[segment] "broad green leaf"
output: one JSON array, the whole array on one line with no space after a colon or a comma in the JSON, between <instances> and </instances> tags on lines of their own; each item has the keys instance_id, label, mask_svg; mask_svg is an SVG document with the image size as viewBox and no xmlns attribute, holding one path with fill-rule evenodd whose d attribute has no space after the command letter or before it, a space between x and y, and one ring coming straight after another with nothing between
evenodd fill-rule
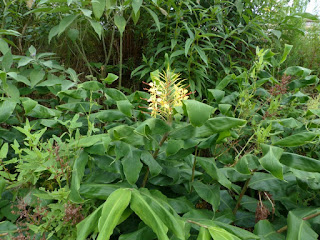
<instances>
[{"instance_id":1,"label":"broad green leaf","mask_svg":"<svg viewBox=\"0 0 320 240\"><path fill-rule=\"evenodd\" d=\"M143 0L132 0L132 6L134 14L137 15L138 11L139 11L142 4Z\"/></svg>"},{"instance_id":2,"label":"broad green leaf","mask_svg":"<svg viewBox=\"0 0 320 240\"><path fill-rule=\"evenodd\" d=\"M264 156L259 160L264 169L265 169L271 173L274 176L278 178L283 180L283 167L279 160L284 150L280 148L264 144L261 144L262 151Z\"/></svg>"},{"instance_id":3,"label":"broad green leaf","mask_svg":"<svg viewBox=\"0 0 320 240\"><path fill-rule=\"evenodd\" d=\"M121 112L117 110L109 109L111 110L102 110L96 113L90 115L90 119L92 119L92 120L96 118L103 122L110 122L124 119L125 117L126 119L126 115L125 115Z\"/></svg>"},{"instance_id":4,"label":"broad green leaf","mask_svg":"<svg viewBox=\"0 0 320 240\"><path fill-rule=\"evenodd\" d=\"M220 204L220 187L218 184L210 185L201 183L203 182L197 181L192 184L195 190L202 199L211 204L214 211L216 211L218 208Z\"/></svg>"},{"instance_id":5,"label":"broad green leaf","mask_svg":"<svg viewBox=\"0 0 320 240\"><path fill-rule=\"evenodd\" d=\"M222 185L229 189L231 188L231 183L221 171L217 167L215 163L215 160L212 158L197 157L197 160L201 166L206 172L206 173L212 177L212 179L217 181Z\"/></svg>"},{"instance_id":6,"label":"broad green leaf","mask_svg":"<svg viewBox=\"0 0 320 240\"><path fill-rule=\"evenodd\" d=\"M305 77L309 75L313 71L311 70L303 67L297 66L291 66L286 69L284 73L287 75L291 75L301 77Z\"/></svg>"},{"instance_id":7,"label":"broad green leaf","mask_svg":"<svg viewBox=\"0 0 320 240\"><path fill-rule=\"evenodd\" d=\"M99 232L100 232L98 237L97 240L109 240L111 235L112 235L114 228L117 226L122 214L129 204L131 199L131 190L129 189L118 189L112 193L104 204L102 210L98 225Z\"/></svg>"},{"instance_id":8,"label":"broad green leaf","mask_svg":"<svg viewBox=\"0 0 320 240\"><path fill-rule=\"evenodd\" d=\"M0 123L5 122L12 114L16 106L16 102L8 100L7 100L0 102Z\"/></svg>"},{"instance_id":9,"label":"broad green leaf","mask_svg":"<svg viewBox=\"0 0 320 240\"><path fill-rule=\"evenodd\" d=\"M31 83L30 82L25 76L17 74L18 73L13 72L9 72L8 74L7 72L8 76L9 76L18 82L21 82L28 86L31 86Z\"/></svg>"},{"instance_id":10,"label":"broad green leaf","mask_svg":"<svg viewBox=\"0 0 320 240\"><path fill-rule=\"evenodd\" d=\"M126 180L131 184L135 184L139 177L140 172L143 166L143 165L140 161L140 156L141 152L130 145L128 145L128 150L125 155L121 161L123 166L123 170L126 177Z\"/></svg>"},{"instance_id":11,"label":"broad green leaf","mask_svg":"<svg viewBox=\"0 0 320 240\"><path fill-rule=\"evenodd\" d=\"M167 235L168 229L165 225L160 219L159 217L150 206L142 196L137 190L133 190L132 195L132 197L130 205L131 208L143 222L151 228L156 234L159 240L169 240L169 239Z\"/></svg>"},{"instance_id":12,"label":"broad green leaf","mask_svg":"<svg viewBox=\"0 0 320 240\"><path fill-rule=\"evenodd\" d=\"M149 118L143 122L137 127L135 131L139 134L146 137L149 135L165 134L166 133L170 130L170 126L164 121L160 119L154 118Z\"/></svg>"},{"instance_id":13,"label":"broad green leaf","mask_svg":"<svg viewBox=\"0 0 320 240\"><path fill-rule=\"evenodd\" d=\"M99 218L100 218L103 205L100 206L100 207L96 209L96 210L83 220L79 223L78 223L76 227L77 229L77 239L75 240L86 240L89 235L93 232L94 232L98 224Z\"/></svg>"},{"instance_id":14,"label":"broad green leaf","mask_svg":"<svg viewBox=\"0 0 320 240\"><path fill-rule=\"evenodd\" d=\"M10 50L8 43L2 38L0 38L0 51L3 55L7 54L5 53Z\"/></svg>"},{"instance_id":15,"label":"broad green leaf","mask_svg":"<svg viewBox=\"0 0 320 240\"><path fill-rule=\"evenodd\" d=\"M208 89L209 93L213 94L212 95L218 104L221 100L222 100L225 95L225 91L224 91L217 89Z\"/></svg>"},{"instance_id":16,"label":"broad green leaf","mask_svg":"<svg viewBox=\"0 0 320 240\"><path fill-rule=\"evenodd\" d=\"M192 38L188 38L186 41L185 46L185 56L187 57L189 50L193 42L193 39Z\"/></svg>"},{"instance_id":17,"label":"broad green leaf","mask_svg":"<svg viewBox=\"0 0 320 240\"><path fill-rule=\"evenodd\" d=\"M199 137L206 137L210 136L215 133L224 132L234 128L241 127L245 125L247 121L240 119L228 117L214 117L216 118L212 118L208 119L204 125L196 130L197 132L196 136Z\"/></svg>"},{"instance_id":18,"label":"broad green leaf","mask_svg":"<svg viewBox=\"0 0 320 240\"><path fill-rule=\"evenodd\" d=\"M166 147L166 152L167 156L173 155L177 153L178 151L184 147L184 141L182 140L169 139L167 142Z\"/></svg>"},{"instance_id":19,"label":"broad green leaf","mask_svg":"<svg viewBox=\"0 0 320 240\"><path fill-rule=\"evenodd\" d=\"M79 30L72 28L73 29L69 29L67 34L69 38L70 38L72 42L75 42L79 37Z\"/></svg>"},{"instance_id":20,"label":"broad green leaf","mask_svg":"<svg viewBox=\"0 0 320 240\"><path fill-rule=\"evenodd\" d=\"M25 66L33 61L34 61L34 59L29 57L21 57L21 58L18 63L18 68L24 66Z\"/></svg>"},{"instance_id":21,"label":"broad green leaf","mask_svg":"<svg viewBox=\"0 0 320 240\"><path fill-rule=\"evenodd\" d=\"M112 73L108 73L108 75L104 80L104 82L108 83L106 84L111 84L112 83L119 78L118 76Z\"/></svg>"},{"instance_id":22,"label":"broad green leaf","mask_svg":"<svg viewBox=\"0 0 320 240\"><path fill-rule=\"evenodd\" d=\"M2 70L6 71L4 72L9 72L10 69L13 63L13 57L11 51L7 51L5 55L3 56L2 63Z\"/></svg>"},{"instance_id":23,"label":"broad green leaf","mask_svg":"<svg viewBox=\"0 0 320 240\"><path fill-rule=\"evenodd\" d=\"M59 31L59 25L58 25L56 26L55 26L52 28L51 29L48 36L48 39L49 45L53 37L56 37L54 36L58 35Z\"/></svg>"},{"instance_id":24,"label":"broad green leaf","mask_svg":"<svg viewBox=\"0 0 320 240\"><path fill-rule=\"evenodd\" d=\"M284 62L285 60L286 62L287 57L291 50L293 46L294 45L290 45L286 44L285 45L284 51L282 57L280 61L280 64Z\"/></svg>"},{"instance_id":25,"label":"broad green leaf","mask_svg":"<svg viewBox=\"0 0 320 240\"><path fill-rule=\"evenodd\" d=\"M208 120L214 109L214 108L208 105L198 101L194 100L184 100L183 102L184 108L186 111L192 125L197 127L201 126Z\"/></svg>"},{"instance_id":26,"label":"broad green leaf","mask_svg":"<svg viewBox=\"0 0 320 240\"><path fill-rule=\"evenodd\" d=\"M254 234L249 231L243 229L239 227L234 226L220 221L214 221L214 225L218 226L224 229L242 239L245 240L259 239L259 237L258 236Z\"/></svg>"},{"instance_id":27,"label":"broad green leaf","mask_svg":"<svg viewBox=\"0 0 320 240\"><path fill-rule=\"evenodd\" d=\"M254 229L254 233L260 237L261 239L262 240L285 240L285 237L282 235L276 232L274 228L271 223L267 220L261 220L255 225Z\"/></svg>"},{"instance_id":28,"label":"broad green leaf","mask_svg":"<svg viewBox=\"0 0 320 240\"><path fill-rule=\"evenodd\" d=\"M239 172L243 174L251 174L251 170L258 168L258 163L257 165L258 159L256 156L249 154L247 154L240 158L235 166L235 169Z\"/></svg>"},{"instance_id":29,"label":"broad green leaf","mask_svg":"<svg viewBox=\"0 0 320 240\"><path fill-rule=\"evenodd\" d=\"M103 85L99 82L97 81L88 81L78 85L79 88L81 88L91 91L98 91L103 89Z\"/></svg>"},{"instance_id":30,"label":"broad green leaf","mask_svg":"<svg viewBox=\"0 0 320 240\"><path fill-rule=\"evenodd\" d=\"M274 145L276 145L288 147L294 147L304 145L308 143L318 136L319 136L319 133L309 132L304 132L296 134L284 138L274 143Z\"/></svg>"},{"instance_id":31,"label":"broad green leaf","mask_svg":"<svg viewBox=\"0 0 320 240\"><path fill-rule=\"evenodd\" d=\"M204 51L197 45L194 46L194 47L198 53L200 57L207 66L208 64L208 59Z\"/></svg>"},{"instance_id":32,"label":"broad green leaf","mask_svg":"<svg viewBox=\"0 0 320 240\"><path fill-rule=\"evenodd\" d=\"M122 36L124 31L125 31L126 23L126 21L124 17L119 15L115 15L117 16L114 16L114 22L117 27L119 31L121 36Z\"/></svg>"},{"instance_id":33,"label":"broad green leaf","mask_svg":"<svg viewBox=\"0 0 320 240\"><path fill-rule=\"evenodd\" d=\"M58 28L58 36L60 36L73 22L78 16L76 15L69 15L65 17L61 20L61 21Z\"/></svg>"},{"instance_id":34,"label":"broad green leaf","mask_svg":"<svg viewBox=\"0 0 320 240\"><path fill-rule=\"evenodd\" d=\"M201 227L199 233L198 238L197 236L197 240L211 240L211 237L209 232L207 228Z\"/></svg>"},{"instance_id":35,"label":"broad green leaf","mask_svg":"<svg viewBox=\"0 0 320 240\"><path fill-rule=\"evenodd\" d=\"M143 151L141 154L141 161L147 165L150 171L151 176L155 176L159 175L162 170L162 168L159 164L148 151Z\"/></svg>"},{"instance_id":36,"label":"broad green leaf","mask_svg":"<svg viewBox=\"0 0 320 240\"><path fill-rule=\"evenodd\" d=\"M0 153L0 158L1 160L7 157L8 151L9 148L8 143L4 143L1 148ZM1 197L1 193L0 195Z\"/></svg>"},{"instance_id":37,"label":"broad green leaf","mask_svg":"<svg viewBox=\"0 0 320 240\"><path fill-rule=\"evenodd\" d=\"M80 191L79 189L80 194L86 198L91 199L99 199L106 200L112 192L120 188L121 187L130 187L130 185L128 184L124 185L108 184L101 184L88 183L80 185Z\"/></svg>"},{"instance_id":38,"label":"broad green leaf","mask_svg":"<svg viewBox=\"0 0 320 240\"><path fill-rule=\"evenodd\" d=\"M209 227L208 229L211 236L214 240L240 240L240 238L230 233L224 229L219 227Z\"/></svg>"},{"instance_id":39,"label":"broad green leaf","mask_svg":"<svg viewBox=\"0 0 320 240\"><path fill-rule=\"evenodd\" d=\"M41 69L42 70L37 69L34 69L30 74L30 76L31 88L35 87L40 81L42 81L45 75L45 72Z\"/></svg>"},{"instance_id":40,"label":"broad green leaf","mask_svg":"<svg viewBox=\"0 0 320 240\"><path fill-rule=\"evenodd\" d=\"M142 240L140 239L147 240L154 240L156 237L155 233L147 226L141 228L136 231L129 233L125 234L121 234L121 237L120 235L119 240Z\"/></svg>"},{"instance_id":41,"label":"broad green leaf","mask_svg":"<svg viewBox=\"0 0 320 240\"><path fill-rule=\"evenodd\" d=\"M279 40L282 34L282 32L278 30L273 30L275 29L271 30L271 34L272 32ZM282 62L281 63L282 59L281 58L280 65Z\"/></svg>"},{"instance_id":42,"label":"broad green leaf","mask_svg":"<svg viewBox=\"0 0 320 240\"><path fill-rule=\"evenodd\" d=\"M190 124L187 125L182 127L176 128L171 131L169 137L172 139L178 139L187 140L193 138L195 135L196 128L194 127Z\"/></svg>"},{"instance_id":43,"label":"broad green leaf","mask_svg":"<svg viewBox=\"0 0 320 240\"><path fill-rule=\"evenodd\" d=\"M235 79L236 76L233 73L232 75L228 75L221 80L216 87L216 89L221 90L223 90L231 81Z\"/></svg>"},{"instance_id":44,"label":"broad green leaf","mask_svg":"<svg viewBox=\"0 0 320 240\"><path fill-rule=\"evenodd\" d=\"M288 227L286 239L295 240L314 240L318 239L318 234L311 228L309 223L307 221L303 220L297 216L291 211L290 211L288 215Z\"/></svg>"},{"instance_id":45,"label":"broad green leaf","mask_svg":"<svg viewBox=\"0 0 320 240\"><path fill-rule=\"evenodd\" d=\"M120 111L127 116L130 117L132 116L132 112L133 106L128 100L119 100L121 101L117 101L117 106Z\"/></svg>"},{"instance_id":46,"label":"broad green leaf","mask_svg":"<svg viewBox=\"0 0 320 240\"><path fill-rule=\"evenodd\" d=\"M164 202L162 199L155 197L146 189L142 189L142 190L141 194L149 205L165 225L166 226L175 234L178 239L185 239L185 224L175 212L168 203Z\"/></svg>"},{"instance_id":47,"label":"broad green leaf","mask_svg":"<svg viewBox=\"0 0 320 240\"><path fill-rule=\"evenodd\" d=\"M125 100L127 100L127 97L120 91L116 89L112 88L107 88L103 90L105 91L105 93L112 99L116 101Z\"/></svg>"},{"instance_id":48,"label":"broad green leaf","mask_svg":"<svg viewBox=\"0 0 320 240\"><path fill-rule=\"evenodd\" d=\"M284 152L281 157L280 162L285 165L289 167L304 171L311 172L320 172L320 161L315 159L300 155L292 153Z\"/></svg>"},{"instance_id":49,"label":"broad green leaf","mask_svg":"<svg viewBox=\"0 0 320 240\"><path fill-rule=\"evenodd\" d=\"M96 18L96 19L100 19L101 18L106 7L106 0L92 0L91 2L92 4L93 12Z\"/></svg>"},{"instance_id":50,"label":"broad green leaf","mask_svg":"<svg viewBox=\"0 0 320 240\"><path fill-rule=\"evenodd\" d=\"M101 38L103 32L103 28L100 22L92 20L89 20L90 23L94 30L98 35L101 40Z\"/></svg>"},{"instance_id":51,"label":"broad green leaf","mask_svg":"<svg viewBox=\"0 0 320 240\"><path fill-rule=\"evenodd\" d=\"M153 19L158 29L159 32L161 29L159 19L157 15L149 8L145 8L149 13Z\"/></svg>"},{"instance_id":52,"label":"broad green leaf","mask_svg":"<svg viewBox=\"0 0 320 240\"><path fill-rule=\"evenodd\" d=\"M85 168L88 161L89 156L88 155L85 151L82 151L79 156L75 161L73 166L72 175L71 186L70 200L74 202L79 203L83 202L83 200L79 193L80 186L82 178L84 175Z\"/></svg>"}]
</instances>

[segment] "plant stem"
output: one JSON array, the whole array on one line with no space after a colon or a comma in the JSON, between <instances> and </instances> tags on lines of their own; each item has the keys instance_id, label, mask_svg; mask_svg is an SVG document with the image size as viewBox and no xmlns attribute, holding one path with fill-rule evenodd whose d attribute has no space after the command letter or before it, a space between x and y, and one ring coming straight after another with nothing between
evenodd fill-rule
<instances>
[{"instance_id":1,"label":"plant stem","mask_svg":"<svg viewBox=\"0 0 320 240\"><path fill-rule=\"evenodd\" d=\"M308 220L316 217L320 215L320 212L316 213L310 215L303 218L301 219L304 220ZM277 233L281 233L287 230L288 229L288 225L287 225L283 227L278 230L277 229Z\"/></svg>"},{"instance_id":2,"label":"plant stem","mask_svg":"<svg viewBox=\"0 0 320 240\"><path fill-rule=\"evenodd\" d=\"M122 47L123 43L123 36L124 35L120 34L120 57L119 66L120 64L119 69L119 83L118 88L121 89L122 75L122 67L123 55L122 57L123 45Z\"/></svg>"},{"instance_id":3,"label":"plant stem","mask_svg":"<svg viewBox=\"0 0 320 240\"><path fill-rule=\"evenodd\" d=\"M197 158L196 159L198 151L198 147L196 146L195 152L193 165L192 170L191 183L195 182L194 181L195 170L196 166ZM192 191L192 185L190 185L190 194Z\"/></svg>"},{"instance_id":4,"label":"plant stem","mask_svg":"<svg viewBox=\"0 0 320 240\"><path fill-rule=\"evenodd\" d=\"M159 148L153 153L153 158L156 159L158 155L160 148L166 140L168 137L169 133L167 133L169 132L165 133L161 140L159 144ZM143 188L144 188L147 182L150 170L149 167L148 167L144 177L143 182L141 186Z\"/></svg>"},{"instance_id":5,"label":"plant stem","mask_svg":"<svg viewBox=\"0 0 320 240\"><path fill-rule=\"evenodd\" d=\"M239 196L235 207L233 211L234 216L238 210L239 206L240 208L240 203L248 187L249 183L251 179L251 176L245 183Z\"/></svg>"}]
</instances>

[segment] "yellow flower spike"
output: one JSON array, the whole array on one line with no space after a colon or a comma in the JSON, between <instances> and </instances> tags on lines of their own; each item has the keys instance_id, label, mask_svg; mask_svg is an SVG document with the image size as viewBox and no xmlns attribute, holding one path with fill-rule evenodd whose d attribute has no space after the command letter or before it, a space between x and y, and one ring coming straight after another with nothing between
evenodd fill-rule
<instances>
[{"instance_id":1,"label":"yellow flower spike","mask_svg":"<svg viewBox=\"0 0 320 240\"><path fill-rule=\"evenodd\" d=\"M149 102L149 108L151 111L151 116L155 117L159 116L167 120L172 119L173 111L174 107L182 105L182 100L187 100L189 95L188 91L181 82L179 77L180 75L170 71L169 67L164 73L154 72L151 74L152 82L148 84L150 87L148 90L151 96L147 101Z\"/></svg>"}]
</instances>

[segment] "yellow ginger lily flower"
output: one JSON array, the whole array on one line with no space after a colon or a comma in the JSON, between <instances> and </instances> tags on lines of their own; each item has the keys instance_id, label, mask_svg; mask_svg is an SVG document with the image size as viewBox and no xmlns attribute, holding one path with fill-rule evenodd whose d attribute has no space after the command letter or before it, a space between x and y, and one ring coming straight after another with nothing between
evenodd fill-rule
<instances>
[{"instance_id":1,"label":"yellow ginger lily flower","mask_svg":"<svg viewBox=\"0 0 320 240\"><path fill-rule=\"evenodd\" d=\"M157 72L151 76L152 82L148 84L151 87L148 90L151 96L147 100L149 103L149 107L147 108L151 110L151 116L155 118L155 117L159 116L158 115L167 120L171 119L174 111L174 107L182 106L182 100L188 100L190 93L182 83L181 78L180 80L180 75L170 71L169 67L167 70L162 73Z\"/></svg>"}]
</instances>

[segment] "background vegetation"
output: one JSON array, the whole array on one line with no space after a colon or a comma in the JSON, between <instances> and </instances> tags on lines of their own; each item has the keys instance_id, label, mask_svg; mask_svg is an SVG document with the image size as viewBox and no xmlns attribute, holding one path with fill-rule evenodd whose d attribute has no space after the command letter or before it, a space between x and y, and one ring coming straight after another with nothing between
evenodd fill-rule
<instances>
[{"instance_id":1,"label":"background vegetation","mask_svg":"<svg viewBox=\"0 0 320 240\"><path fill-rule=\"evenodd\" d=\"M21 1L2 0L0 7L0 95L0 237L6 239L151 239L215 239L299 239L304 240L317 239L320 232L320 148L319 42L319 22L316 16L304 12L308 1L248 0L223 1L219 0L190 0L184 1L144 0L35 0Z\"/></svg>"}]
</instances>

